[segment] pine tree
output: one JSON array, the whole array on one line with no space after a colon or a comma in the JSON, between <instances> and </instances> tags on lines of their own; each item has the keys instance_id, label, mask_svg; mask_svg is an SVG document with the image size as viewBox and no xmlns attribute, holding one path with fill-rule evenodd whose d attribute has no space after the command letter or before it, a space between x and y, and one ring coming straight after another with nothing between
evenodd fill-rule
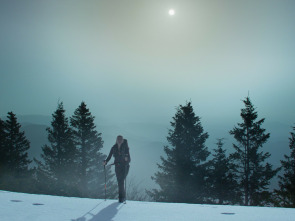
<instances>
[{"instance_id":1,"label":"pine tree","mask_svg":"<svg viewBox=\"0 0 295 221\"><path fill-rule=\"evenodd\" d=\"M28 159L28 155L27 151L28 151L30 147L30 143L25 136L25 133L20 130L21 126L17 121L16 115L12 112L8 112L8 120L6 120L5 127L7 136L8 160L8 164L9 170L16 172L19 175L23 173L28 171L29 164L32 162Z\"/></svg>"},{"instance_id":2,"label":"pine tree","mask_svg":"<svg viewBox=\"0 0 295 221\"><path fill-rule=\"evenodd\" d=\"M81 196L87 197L102 198L104 195L104 173L103 162L106 156L100 152L103 146L103 142L101 137L101 133L97 133L96 126L94 123L94 118L84 102L82 102L80 106L75 110L74 114L71 118L71 124L73 128L74 132L74 137L76 146L79 154L78 163L78 181L79 189ZM107 176L109 181L107 186L110 193L114 196L115 187L111 179L113 176L110 170L107 166Z\"/></svg>"},{"instance_id":3,"label":"pine tree","mask_svg":"<svg viewBox=\"0 0 295 221\"><path fill-rule=\"evenodd\" d=\"M3 122L0 118L0 186L1 188L1 183L3 183L4 175L5 171L6 171L8 156L7 142L6 139L7 135L5 131L4 124L4 120Z\"/></svg>"},{"instance_id":4,"label":"pine tree","mask_svg":"<svg viewBox=\"0 0 295 221\"><path fill-rule=\"evenodd\" d=\"M234 127L230 132L239 144L233 144L235 151L230 157L235 161L235 172L239 177L240 185L244 198L244 205L263 205L269 200L270 194L268 191L268 187L271 179L275 176L279 169L272 170L272 166L268 163L264 163L270 156L269 152L264 153L261 149L270 137L270 134L265 132L265 130L261 127L265 120L266 119L257 120L258 115L248 96L244 101L245 108L241 110L241 115L243 122Z\"/></svg>"},{"instance_id":5,"label":"pine tree","mask_svg":"<svg viewBox=\"0 0 295 221\"><path fill-rule=\"evenodd\" d=\"M17 121L16 115L12 112L9 112L7 118L3 125L3 121L0 123L2 128L1 137L1 148L3 152L3 156L1 156L4 170L3 172L4 176L2 178L2 185L6 189L16 191L25 191L29 189L28 184L30 181L31 175L31 169L29 168L31 161L28 156L28 151L30 147L30 143L25 136L25 133L21 129L21 125Z\"/></svg>"},{"instance_id":6,"label":"pine tree","mask_svg":"<svg viewBox=\"0 0 295 221\"><path fill-rule=\"evenodd\" d=\"M210 199L211 197L215 203L217 199L217 204L223 204L224 202L233 204L240 201L240 197L238 193L236 177L233 172L233 166L230 160L226 155L226 150L222 149L224 144L223 139L218 139L217 144L216 142L217 148L212 151L214 151L213 158L209 163L210 167L209 173L209 177L207 181L210 185Z\"/></svg>"},{"instance_id":7,"label":"pine tree","mask_svg":"<svg viewBox=\"0 0 295 221\"><path fill-rule=\"evenodd\" d=\"M62 101L61 103L59 103L56 111L52 115L51 129L49 126L47 129L48 134L48 138L50 145L44 145L42 148L43 153L41 155L42 161L35 159L38 167L36 170L36 174L39 185L39 191L43 193L60 195L71 196L78 196L76 187L77 173L77 151L74 144L73 136L73 132L69 125L68 119L65 115L65 112Z\"/></svg>"},{"instance_id":8,"label":"pine tree","mask_svg":"<svg viewBox=\"0 0 295 221\"><path fill-rule=\"evenodd\" d=\"M4 120L3 122L0 118L0 180L5 170L5 168L7 164L7 155L8 153L6 143L7 143L6 138L7 136L4 127Z\"/></svg>"},{"instance_id":9,"label":"pine tree","mask_svg":"<svg viewBox=\"0 0 295 221\"><path fill-rule=\"evenodd\" d=\"M279 190L275 190L278 200L277 206L281 206L286 207L295 208L295 132L295 127L293 127L294 132L290 133L291 137L289 139L289 146L291 151L290 156L286 155L284 156L285 160L281 160L282 167L283 171L283 175L279 177Z\"/></svg>"},{"instance_id":10,"label":"pine tree","mask_svg":"<svg viewBox=\"0 0 295 221\"><path fill-rule=\"evenodd\" d=\"M200 203L204 202L206 170L204 163L209 155L205 142L208 137L208 134L204 132L199 117L195 115L190 101L184 106L180 105L177 109L176 115L173 117L173 121L171 122L172 129L169 130L167 141L173 147L164 146L164 150L168 158L161 157L162 164L158 164L159 171L152 178L160 187L160 189L155 189L151 191L147 191L152 198L157 201L195 203Z\"/></svg>"}]
</instances>

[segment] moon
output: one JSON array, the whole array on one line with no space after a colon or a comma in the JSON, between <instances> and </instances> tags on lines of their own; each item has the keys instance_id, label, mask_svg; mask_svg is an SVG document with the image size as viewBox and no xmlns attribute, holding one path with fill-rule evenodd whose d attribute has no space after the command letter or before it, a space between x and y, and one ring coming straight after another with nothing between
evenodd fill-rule
<instances>
[{"instance_id":1,"label":"moon","mask_svg":"<svg viewBox=\"0 0 295 221\"><path fill-rule=\"evenodd\" d=\"M170 9L169 11L169 15L173 16L175 13L174 9Z\"/></svg>"}]
</instances>

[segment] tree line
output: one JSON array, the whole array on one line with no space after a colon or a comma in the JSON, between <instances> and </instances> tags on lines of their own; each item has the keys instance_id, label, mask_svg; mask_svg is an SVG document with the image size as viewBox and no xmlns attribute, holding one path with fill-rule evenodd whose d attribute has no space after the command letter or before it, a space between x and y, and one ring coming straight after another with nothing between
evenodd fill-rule
<instances>
[{"instance_id":1,"label":"tree line","mask_svg":"<svg viewBox=\"0 0 295 221\"><path fill-rule=\"evenodd\" d=\"M241 109L240 115L243 120L228 132L235 140L232 153L227 155L224 146L224 142L222 138L217 139L217 143L212 155L212 159L208 159L210 153L205 143L209 136L207 132L204 132L200 119L194 112L191 102L179 106L171 122L171 128L168 133L167 140L170 146L164 146L165 157L161 156L161 163L158 164L159 171L155 173L152 179L160 186L156 189L150 190L146 193L156 201L167 202L229 204L250 206L270 206L295 207L295 126L290 134L289 145L291 152L289 156L285 155L283 160L281 160L281 167L275 168L266 160L272 155L264 149L264 145L271 136L262 126L266 118L258 119L258 115L248 95L243 101L245 107ZM279 188L272 191L269 188L271 179L275 177L280 170L284 173L279 176Z\"/></svg>"},{"instance_id":2,"label":"tree line","mask_svg":"<svg viewBox=\"0 0 295 221\"><path fill-rule=\"evenodd\" d=\"M179 106L171 122L171 128L168 133L167 140L170 146L164 146L165 156L160 156L162 161L158 165L159 169L152 178L158 185L157 189L147 190L146 193L155 201L189 203L205 203L222 204L295 207L295 126L290 134L289 145L291 153L281 161L281 167L275 168L266 160L272 155L263 148L270 136L263 127L264 118L258 120L258 115L249 97L243 100L245 107L241 109L241 114L242 121L229 131L235 140L231 154L227 154L223 138L217 139L216 146L211 153L205 143L210 135L203 129L200 117L195 114L191 102ZM6 122L0 119L0 189L6 190L67 196L99 198L104 198L104 173L102 163L106 156L100 152L103 145L101 134L97 132L94 122L94 117L83 101L70 118L66 117L63 103L59 103L57 109L52 115L51 127L47 127L49 145L42 146L42 153L40 159L29 160L28 153L30 144L21 128L14 113L9 111ZM107 168L109 198L116 197L116 187L111 170ZM275 177L281 169L282 173L279 177L279 188L272 191L269 187L271 179ZM34 161L35 167L30 166Z\"/></svg>"},{"instance_id":3,"label":"tree line","mask_svg":"<svg viewBox=\"0 0 295 221\"><path fill-rule=\"evenodd\" d=\"M0 120L0 188L6 190L55 195L98 198L104 198L104 184L105 186L103 162L106 156L100 152L104 144L100 133L97 132L94 122L94 118L84 102L76 109L72 117L68 119L65 114L65 110L61 101L52 116L51 127L47 127L49 145L42 146L42 153L40 159L29 160L28 151L30 144L21 128L21 126L17 121L16 115L12 112L9 112L6 121ZM107 183L109 196L114 197L116 193L116 188L110 168L106 168L106 173L109 178ZM30 167L33 161L36 166Z\"/></svg>"}]
</instances>

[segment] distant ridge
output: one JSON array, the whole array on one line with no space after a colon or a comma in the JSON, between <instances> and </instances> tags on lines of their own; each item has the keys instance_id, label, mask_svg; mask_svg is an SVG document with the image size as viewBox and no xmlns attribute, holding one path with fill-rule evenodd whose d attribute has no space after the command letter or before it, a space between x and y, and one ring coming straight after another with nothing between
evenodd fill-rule
<instances>
[{"instance_id":1,"label":"distant ridge","mask_svg":"<svg viewBox=\"0 0 295 221\"><path fill-rule=\"evenodd\" d=\"M167 125L148 122L133 122L125 123L117 122L116 124L104 122L96 119L97 131L102 134L102 138L104 142L102 153L107 154L114 143L116 135L121 134L128 139L131 150L132 166L130 173L139 179L137 181L143 181L146 188L154 187L155 183L149 178L158 170L157 165L160 160L160 156L164 156L163 146L167 144L166 138L170 125L167 121ZM46 128L50 126L52 116L42 115L16 115L31 144L31 148L29 151L29 158L35 157L40 159L41 149L43 145L48 143ZM289 125L285 123L268 121L267 118L263 127L270 133L270 140L264 145L263 152L267 151L271 153L270 163L274 165L275 168L280 166L280 162L283 158L283 155L289 153L288 137L291 130L292 122ZM235 142L228 132L234 126L241 120L234 122L229 122L222 120L211 119L203 122L204 130L209 133L209 138L206 144L210 151L215 148L216 138L225 137L225 146L228 154L233 151L232 143ZM277 186L277 179L273 179L271 189ZM0 118L6 121L6 116Z\"/></svg>"},{"instance_id":2,"label":"distant ridge","mask_svg":"<svg viewBox=\"0 0 295 221\"><path fill-rule=\"evenodd\" d=\"M50 126L50 123L52 118L51 116L43 115L17 115L17 117L19 121L23 126L27 124L37 124Z\"/></svg>"}]
</instances>

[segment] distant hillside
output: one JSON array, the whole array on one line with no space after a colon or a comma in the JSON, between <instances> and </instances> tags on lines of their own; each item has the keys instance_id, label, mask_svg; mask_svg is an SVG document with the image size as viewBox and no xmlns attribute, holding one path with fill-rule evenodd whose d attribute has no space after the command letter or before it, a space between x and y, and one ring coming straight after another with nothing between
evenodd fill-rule
<instances>
[{"instance_id":1,"label":"distant hillside","mask_svg":"<svg viewBox=\"0 0 295 221\"><path fill-rule=\"evenodd\" d=\"M163 148L164 142L160 139L162 133L168 132L164 126L158 125L134 123L135 124L126 124L118 126L116 125L98 125L97 128L98 132L102 133L102 138L104 142L102 152L107 155L115 141L118 134L124 135L128 140L129 145L131 149L131 157L132 159L130 173L130 177L136 178L134 182L139 182L143 183L143 188L150 188L155 186L154 182L150 179L157 169L157 164L159 161L161 155L163 155ZM21 124L25 134L31 143L31 147L29 151L29 156L32 160L34 158L40 159L41 149L44 144L48 144L47 133L46 129L50 124L50 116L37 116L31 115L29 116L19 116L18 119ZM47 122L48 125L41 124Z\"/></svg>"},{"instance_id":2,"label":"distant hillside","mask_svg":"<svg viewBox=\"0 0 295 221\"><path fill-rule=\"evenodd\" d=\"M164 156L163 146L167 144L166 136L170 127L169 121L166 126L164 124L144 122L117 124L107 124L104 120L104 124L97 124L97 130L102 133L102 138L104 142L102 152L107 155L115 142L116 136L120 134L127 138L131 151L131 156L132 160L131 164L130 175L137 178L138 181L143 182L143 187L146 188L155 187L155 183L150 178L158 170L157 165L160 161L160 156ZM17 116L22 125L27 137L31 143L31 148L29 152L30 158L34 157L39 158L41 153L41 148L43 145L48 143L46 129L50 124L51 118L50 116L31 115L27 116ZM291 124L289 125L277 122L270 122L266 121L264 126L271 135L269 141L265 144L264 149L272 154L270 161L276 167L280 166L280 160L283 159L283 155L289 153L288 141L289 133L291 130ZM224 147L229 151L227 153L233 152L232 143L235 142L228 132L237 123L213 120L209 122L202 122L205 131L209 132L209 138L206 143L210 151L211 150L216 147L216 139L222 137L226 138ZM276 180L274 180L272 185L276 185Z\"/></svg>"},{"instance_id":3,"label":"distant hillside","mask_svg":"<svg viewBox=\"0 0 295 221\"><path fill-rule=\"evenodd\" d=\"M27 137L30 142L29 156L31 159L36 158L40 158L40 154L42 153L42 149L41 149L43 145L48 144L47 134L46 129L48 127L47 125L33 124L26 123L22 128L25 132L26 137Z\"/></svg>"},{"instance_id":4,"label":"distant hillside","mask_svg":"<svg viewBox=\"0 0 295 221\"><path fill-rule=\"evenodd\" d=\"M51 116L41 115L17 115L18 121L22 123L23 126L25 126L29 124L46 125L48 125L49 126L52 119L52 117Z\"/></svg>"}]
</instances>

